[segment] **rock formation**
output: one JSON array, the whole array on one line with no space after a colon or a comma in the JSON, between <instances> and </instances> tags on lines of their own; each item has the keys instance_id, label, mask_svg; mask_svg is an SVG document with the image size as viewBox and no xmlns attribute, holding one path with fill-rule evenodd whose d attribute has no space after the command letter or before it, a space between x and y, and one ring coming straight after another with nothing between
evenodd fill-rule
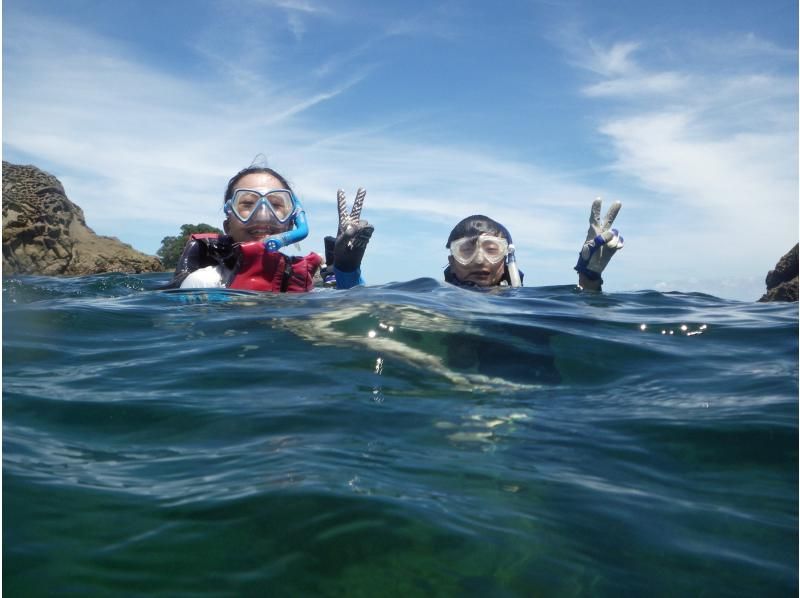
<instances>
[{"instance_id":1,"label":"rock formation","mask_svg":"<svg viewBox=\"0 0 800 598\"><path fill-rule=\"evenodd\" d=\"M766 277L767 292L759 300L760 302L781 301L798 301L798 250L799 246L797 243L793 249L783 256L776 265L775 269L769 271Z\"/></svg>"},{"instance_id":2,"label":"rock formation","mask_svg":"<svg viewBox=\"0 0 800 598\"><path fill-rule=\"evenodd\" d=\"M2 246L4 275L17 274L62 275L74 276L110 272L151 272L164 270L158 258L141 253L113 237L98 236L86 224L83 211L68 199L61 183L57 178L33 166L16 165L3 161Z\"/></svg>"}]
</instances>

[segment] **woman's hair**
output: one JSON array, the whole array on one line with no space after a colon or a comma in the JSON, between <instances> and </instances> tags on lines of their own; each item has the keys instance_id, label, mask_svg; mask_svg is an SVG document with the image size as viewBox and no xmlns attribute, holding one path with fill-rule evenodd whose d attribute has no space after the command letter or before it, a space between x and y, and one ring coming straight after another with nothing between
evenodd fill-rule
<instances>
[{"instance_id":1,"label":"woman's hair","mask_svg":"<svg viewBox=\"0 0 800 598\"><path fill-rule=\"evenodd\" d=\"M223 201L227 202L232 196L237 183L242 177L252 173L265 173L279 180L284 189L291 191L292 190L287 180L277 172L271 168L260 165L251 165L241 170L229 180Z\"/></svg>"},{"instance_id":2,"label":"woman's hair","mask_svg":"<svg viewBox=\"0 0 800 598\"><path fill-rule=\"evenodd\" d=\"M501 224L492 219L482 215L472 215L460 221L452 230L449 236L445 248L449 248L452 241L466 237L473 237L482 234L491 234L503 237L507 240L510 245L513 242L509 231Z\"/></svg>"}]
</instances>

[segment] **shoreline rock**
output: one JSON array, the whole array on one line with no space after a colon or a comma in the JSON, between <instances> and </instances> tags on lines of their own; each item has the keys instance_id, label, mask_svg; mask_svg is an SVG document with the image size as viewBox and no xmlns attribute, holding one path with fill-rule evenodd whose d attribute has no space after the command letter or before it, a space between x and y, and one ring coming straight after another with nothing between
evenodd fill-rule
<instances>
[{"instance_id":1,"label":"shoreline rock","mask_svg":"<svg viewBox=\"0 0 800 598\"><path fill-rule=\"evenodd\" d=\"M798 301L798 250L800 245L796 244L793 249L786 253L778 262L773 270L770 270L766 277L767 292L757 301L761 302L784 301L791 302Z\"/></svg>"},{"instance_id":2,"label":"shoreline rock","mask_svg":"<svg viewBox=\"0 0 800 598\"><path fill-rule=\"evenodd\" d=\"M158 258L138 251L116 238L97 235L86 223L82 209L69 200L61 183L57 178L31 165L16 165L3 161L3 204L2 208L3 228L3 275L23 274L61 276L77 276L113 272L141 273L146 272L160 272L164 270Z\"/></svg>"}]
</instances>

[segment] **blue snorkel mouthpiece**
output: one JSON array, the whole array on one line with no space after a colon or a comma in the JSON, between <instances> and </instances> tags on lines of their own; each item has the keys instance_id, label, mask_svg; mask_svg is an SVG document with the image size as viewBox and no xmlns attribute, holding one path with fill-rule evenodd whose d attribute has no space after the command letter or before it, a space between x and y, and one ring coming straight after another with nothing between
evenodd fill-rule
<instances>
[{"instance_id":1,"label":"blue snorkel mouthpiece","mask_svg":"<svg viewBox=\"0 0 800 598\"><path fill-rule=\"evenodd\" d=\"M294 224L294 228L287 232L271 236L264 240L264 246L268 252L273 252L277 251L283 247L299 242L307 237L309 232L306 216L302 205L297 197L295 197L295 214L292 219Z\"/></svg>"}]
</instances>

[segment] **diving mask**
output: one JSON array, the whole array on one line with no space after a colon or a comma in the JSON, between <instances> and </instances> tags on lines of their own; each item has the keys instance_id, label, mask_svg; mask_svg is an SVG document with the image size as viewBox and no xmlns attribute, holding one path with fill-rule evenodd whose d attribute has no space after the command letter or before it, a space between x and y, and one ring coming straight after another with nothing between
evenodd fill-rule
<instances>
[{"instance_id":1,"label":"diving mask","mask_svg":"<svg viewBox=\"0 0 800 598\"><path fill-rule=\"evenodd\" d=\"M235 189L231 197L225 204L224 210L226 214L232 214L240 221L245 224L251 221L262 208L266 209L267 213L272 215L279 223L284 224L292 218L298 205L292 191L284 189L270 190L264 192L252 189Z\"/></svg>"},{"instance_id":2,"label":"diving mask","mask_svg":"<svg viewBox=\"0 0 800 598\"><path fill-rule=\"evenodd\" d=\"M456 261L465 266L478 259L479 254L490 263L495 264L503 260L508 253L509 244L507 240L503 238L490 235L482 234L475 237L466 237L452 241L450 245L451 254Z\"/></svg>"}]
</instances>

